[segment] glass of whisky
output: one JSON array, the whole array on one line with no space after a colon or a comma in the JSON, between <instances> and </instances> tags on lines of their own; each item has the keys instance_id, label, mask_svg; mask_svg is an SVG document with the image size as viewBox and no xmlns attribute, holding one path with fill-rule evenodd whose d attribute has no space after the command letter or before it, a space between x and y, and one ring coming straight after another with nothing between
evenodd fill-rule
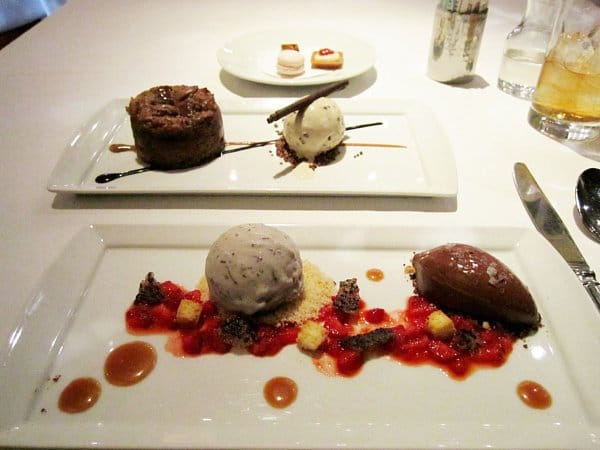
<instances>
[{"instance_id":1,"label":"glass of whisky","mask_svg":"<svg viewBox=\"0 0 600 450\"><path fill-rule=\"evenodd\" d=\"M534 93L528 119L531 126L547 135L559 140L590 141L599 138L600 134L600 0L568 0L554 28L551 39Z\"/></svg>"}]
</instances>

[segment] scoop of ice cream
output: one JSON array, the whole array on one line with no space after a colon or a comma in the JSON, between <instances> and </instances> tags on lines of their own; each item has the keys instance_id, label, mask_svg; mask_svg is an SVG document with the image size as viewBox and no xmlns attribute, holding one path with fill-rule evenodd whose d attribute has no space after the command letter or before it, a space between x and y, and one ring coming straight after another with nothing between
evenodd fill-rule
<instances>
[{"instance_id":1,"label":"scoop of ice cream","mask_svg":"<svg viewBox=\"0 0 600 450\"><path fill-rule=\"evenodd\" d=\"M290 237L278 229L261 224L245 224L231 228L220 236L212 245L206 258L205 273L210 293L211 299L226 310L250 315L258 312L271 310L284 303L295 301L303 292L303 280L302 263L298 249Z\"/></svg>"},{"instance_id":2,"label":"scoop of ice cream","mask_svg":"<svg viewBox=\"0 0 600 450\"><path fill-rule=\"evenodd\" d=\"M313 162L315 157L338 146L344 138L345 126L342 112L335 101L326 97L320 97L302 111L291 113L284 118L283 127L283 136L290 149L294 151L299 158Z\"/></svg>"}]
</instances>

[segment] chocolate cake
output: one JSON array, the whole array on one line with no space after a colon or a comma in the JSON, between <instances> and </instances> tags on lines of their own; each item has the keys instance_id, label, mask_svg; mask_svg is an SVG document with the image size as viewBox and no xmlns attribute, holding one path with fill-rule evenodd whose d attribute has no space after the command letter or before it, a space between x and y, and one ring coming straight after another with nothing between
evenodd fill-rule
<instances>
[{"instance_id":1,"label":"chocolate cake","mask_svg":"<svg viewBox=\"0 0 600 450\"><path fill-rule=\"evenodd\" d=\"M141 93L130 101L126 109L130 117L135 146L139 158L152 167L160 169L178 169L196 166L219 156L225 147L223 125L221 113L212 93L208 89L195 86L178 85L154 87Z\"/></svg>"}]
</instances>

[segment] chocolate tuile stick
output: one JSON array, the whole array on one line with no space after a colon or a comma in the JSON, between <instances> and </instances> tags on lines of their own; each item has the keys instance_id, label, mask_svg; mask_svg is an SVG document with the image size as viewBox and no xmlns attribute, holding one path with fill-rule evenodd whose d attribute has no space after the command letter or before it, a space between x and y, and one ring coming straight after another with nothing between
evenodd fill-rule
<instances>
[{"instance_id":1,"label":"chocolate tuile stick","mask_svg":"<svg viewBox=\"0 0 600 450\"><path fill-rule=\"evenodd\" d=\"M291 104L272 113L267 119L267 123L271 123L282 118L291 113L305 108L318 98L326 96L334 92L345 88L349 84L349 80L344 80L325 87L313 93L298 100Z\"/></svg>"}]
</instances>

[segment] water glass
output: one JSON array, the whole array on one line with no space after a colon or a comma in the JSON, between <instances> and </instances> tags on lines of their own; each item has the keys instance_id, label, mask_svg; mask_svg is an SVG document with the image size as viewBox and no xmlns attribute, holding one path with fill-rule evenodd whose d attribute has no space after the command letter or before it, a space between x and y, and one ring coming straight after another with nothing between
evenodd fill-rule
<instances>
[{"instance_id":1,"label":"water glass","mask_svg":"<svg viewBox=\"0 0 600 450\"><path fill-rule=\"evenodd\" d=\"M553 31L548 52L547 52L533 97L528 119L530 124L536 129L556 139L579 141L590 141L600 137L600 0L569 0L561 14Z\"/></svg>"},{"instance_id":2,"label":"water glass","mask_svg":"<svg viewBox=\"0 0 600 450\"><path fill-rule=\"evenodd\" d=\"M519 98L531 100L544 59L550 37L564 1L560 0L528 0L524 15L520 22L507 36L497 83L498 88L504 92Z\"/></svg>"}]
</instances>

